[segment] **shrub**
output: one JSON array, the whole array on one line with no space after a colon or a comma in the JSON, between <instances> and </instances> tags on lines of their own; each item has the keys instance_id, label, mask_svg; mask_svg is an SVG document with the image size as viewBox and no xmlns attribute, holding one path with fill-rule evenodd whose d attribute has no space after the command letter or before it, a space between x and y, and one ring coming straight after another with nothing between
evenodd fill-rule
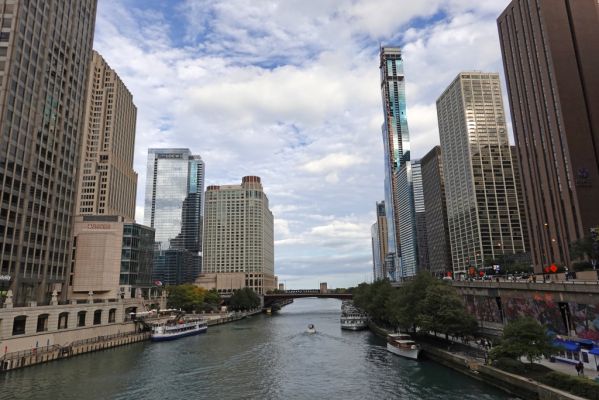
<instances>
[{"instance_id":1,"label":"shrub","mask_svg":"<svg viewBox=\"0 0 599 400\"><path fill-rule=\"evenodd\" d=\"M496 360L492 363L492 367L493 366L504 371L519 375L523 375L526 371L526 365L522 362L518 360L511 358L503 357Z\"/></svg>"},{"instance_id":2,"label":"shrub","mask_svg":"<svg viewBox=\"0 0 599 400\"><path fill-rule=\"evenodd\" d=\"M551 386L591 400L599 400L599 384L596 383L587 378L583 377L573 376L553 371L555 372L550 372L537 379L542 383Z\"/></svg>"}]
</instances>

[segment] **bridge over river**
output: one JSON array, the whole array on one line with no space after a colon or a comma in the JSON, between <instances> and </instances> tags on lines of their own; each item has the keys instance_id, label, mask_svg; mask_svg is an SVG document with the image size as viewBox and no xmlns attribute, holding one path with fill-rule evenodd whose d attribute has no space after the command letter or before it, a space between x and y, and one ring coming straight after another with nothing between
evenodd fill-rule
<instances>
[{"instance_id":1,"label":"bridge over river","mask_svg":"<svg viewBox=\"0 0 599 400\"><path fill-rule=\"evenodd\" d=\"M353 298L352 293L337 293L330 291L322 291L318 289L300 289L296 290L277 291L276 293L264 294L264 306L267 307L272 305L275 303L290 299L303 298L333 298L343 300L349 300Z\"/></svg>"}]
</instances>

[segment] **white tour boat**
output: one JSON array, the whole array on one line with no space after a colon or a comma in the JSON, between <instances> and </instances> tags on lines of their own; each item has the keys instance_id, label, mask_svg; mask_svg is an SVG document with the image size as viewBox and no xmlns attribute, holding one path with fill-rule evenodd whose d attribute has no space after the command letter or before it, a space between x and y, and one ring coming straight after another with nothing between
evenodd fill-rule
<instances>
[{"instance_id":1,"label":"white tour boat","mask_svg":"<svg viewBox=\"0 0 599 400\"><path fill-rule=\"evenodd\" d=\"M206 332L207 330L207 324L205 320L196 318L179 318L175 319L170 319L164 322L152 324L151 327L151 341L165 341L177 339L182 337L194 335Z\"/></svg>"},{"instance_id":2,"label":"white tour boat","mask_svg":"<svg viewBox=\"0 0 599 400\"><path fill-rule=\"evenodd\" d=\"M398 334L389 334L387 341L387 350L397 355L412 359L417 360L419 356L421 350L418 344L412 340L411 336L407 334L400 333Z\"/></svg>"},{"instance_id":3,"label":"white tour boat","mask_svg":"<svg viewBox=\"0 0 599 400\"><path fill-rule=\"evenodd\" d=\"M359 330L367 328L368 324L368 318L366 315L357 313L358 314L343 314L340 318L341 328L349 330Z\"/></svg>"}]
</instances>

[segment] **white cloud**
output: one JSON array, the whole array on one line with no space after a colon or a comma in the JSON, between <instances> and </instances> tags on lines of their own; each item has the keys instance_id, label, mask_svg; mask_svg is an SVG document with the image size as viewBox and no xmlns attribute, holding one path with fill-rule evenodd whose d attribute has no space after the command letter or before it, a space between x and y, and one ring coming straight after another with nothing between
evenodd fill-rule
<instances>
[{"instance_id":1,"label":"white cloud","mask_svg":"<svg viewBox=\"0 0 599 400\"><path fill-rule=\"evenodd\" d=\"M370 226L374 221L374 206L383 196L383 169L381 132L382 114L378 65L378 44L399 45L403 47L407 87L408 118L413 158L422 156L438 141L435 100L461 69L501 70L495 19L509 0L478 1L454 0L411 1L407 0L294 0L259 2L248 0L189 0L176 7L169 2L138 2L148 9L138 9L129 1L100 0L95 46L115 69L133 94L138 110L135 167L139 174L136 218L142 215L148 147L189 147L206 161L207 184L238 183L243 175L261 175L275 218L276 272L303 286L311 275L327 280L331 286L353 286L370 274Z\"/></svg>"}]
</instances>

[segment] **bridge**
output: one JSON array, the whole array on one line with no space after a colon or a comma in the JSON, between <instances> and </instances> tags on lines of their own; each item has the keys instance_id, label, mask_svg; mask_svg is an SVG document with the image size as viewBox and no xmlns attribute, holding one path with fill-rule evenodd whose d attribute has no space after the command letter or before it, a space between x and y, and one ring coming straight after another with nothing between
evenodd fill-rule
<instances>
[{"instance_id":1,"label":"bridge","mask_svg":"<svg viewBox=\"0 0 599 400\"><path fill-rule=\"evenodd\" d=\"M267 307L273 304L284 300L300 298L308 298L312 297L321 298L333 298L343 300L351 300L354 296L350 293L336 293L332 291L322 291L318 289L300 289L296 290L276 291L276 293L264 294L264 306Z\"/></svg>"}]
</instances>

